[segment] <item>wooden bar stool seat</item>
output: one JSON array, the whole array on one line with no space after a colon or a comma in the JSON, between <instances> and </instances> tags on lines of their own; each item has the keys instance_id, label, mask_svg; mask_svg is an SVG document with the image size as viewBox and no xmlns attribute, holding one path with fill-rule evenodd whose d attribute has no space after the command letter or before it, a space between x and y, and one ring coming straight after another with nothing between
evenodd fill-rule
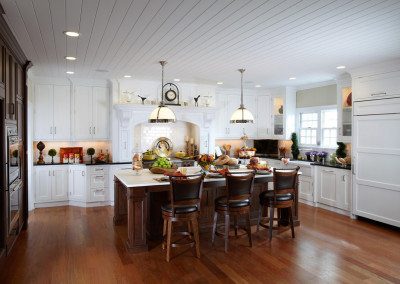
<instances>
[{"instance_id":1,"label":"wooden bar stool seat","mask_svg":"<svg viewBox=\"0 0 400 284\"><path fill-rule=\"evenodd\" d=\"M273 226L273 221L279 221L279 218L274 217L274 208L289 210L289 216L290 226L292 234L292 238L295 238L293 215L292 208L294 203L295 195L294 195L297 182L299 166L294 169L273 169L273 175L274 189L270 191L265 191L260 193L259 197L260 203L258 219L257 230L259 230L259 226L269 229L269 241L273 240L272 239L272 231L281 229L279 226ZM262 217L263 219L262 213L264 210L270 208L269 216L266 222L263 222Z\"/></svg>"},{"instance_id":2,"label":"wooden bar stool seat","mask_svg":"<svg viewBox=\"0 0 400 284\"><path fill-rule=\"evenodd\" d=\"M250 218L250 210L251 202L250 200L254 182L254 173L246 175L239 175L237 176L229 174L226 177L226 184L228 192L228 196L222 196L215 199L215 209L213 226L212 237L212 242L214 245L215 235L225 238L225 252L227 252L230 226L230 218L232 215L234 222L234 229L235 233L234 237L239 237L243 235L248 235L250 246L252 246ZM223 234L217 228L218 215L223 215L225 220ZM246 225L243 227L239 227L238 222L238 218L244 215L246 218ZM244 234L238 234L238 229L244 229Z\"/></svg>"},{"instance_id":3,"label":"wooden bar stool seat","mask_svg":"<svg viewBox=\"0 0 400 284\"><path fill-rule=\"evenodd\" d=\"M198 220L200 209L200 203L203 184L203 176L198 176L196 177L185 178L179 177L170 177L171 189L171 204L166 204L161 206L163 221L163 241L162 248L167 250L166 259L169 263L171 256L171 247L194 246L196 250L196 256L200 258L199 228L198 224ZM173 223L177 223L175 222L186 223L188 230L186 231L173 232ZM173 242L172 238L179 235L184 237Z\"/></svg>"}]
</instances>

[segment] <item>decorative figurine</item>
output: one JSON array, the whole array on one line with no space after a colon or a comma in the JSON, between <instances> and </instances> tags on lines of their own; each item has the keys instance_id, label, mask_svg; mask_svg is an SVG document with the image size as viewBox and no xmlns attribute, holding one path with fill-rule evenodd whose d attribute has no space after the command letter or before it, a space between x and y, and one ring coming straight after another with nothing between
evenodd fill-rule
<instances>
[{"instance_id":1,"label":"decorative figurine","mask_svg":"<svg viewBox=\"0 0 400 284\"><path fill-rule=\"evenodd\" d=\"M45 163L42 151L44 150L45 146L45 144L41 141L37 144L37 148L39 151L39 155L38 159L37 164L45 164Z\"/></svg>"},{"instance_id":2,"label":"decorative figurine","mask_svg":"<svg viewBox=\"0 0 400 284\"><path fill-rule=\"evenodd\" d=\"M200 95L196 96L198 97L194 97L195 105L197 108L198 106L198 101L200 97Z\"/></svg>"}]
</instances>

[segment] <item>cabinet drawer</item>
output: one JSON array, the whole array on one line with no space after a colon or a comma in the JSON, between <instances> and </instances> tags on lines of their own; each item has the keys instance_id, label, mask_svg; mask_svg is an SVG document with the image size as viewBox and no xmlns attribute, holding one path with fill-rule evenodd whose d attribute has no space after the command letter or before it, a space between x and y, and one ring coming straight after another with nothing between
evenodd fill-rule
<instances>
[{"instance_id":1,"label":"cabinet drawer","mask_svg":"<svg viewBox=\"0 0 400 284\"><path fill-rule=\"evenodd\" d=\"M89 172L92 174L97 174L95 175L102 174L107 174L108 172L108 168L103 166L89 166L91 167L87 167L89 168Z\"/></svg>"},{"instance_id":2,"label":"cabinet drawer","mask_svg":"<svg viewBox=\"0 0 400 284\"><path fill-rule=\"evenodd\" d=\"M107 188L103 187L104 188L91 188L90 191L90 200L91 202L95 202L106 201L106 194Z\"/></svg>"},{"instance_id":3,"label":"cabinet drawer","mask_svg":"<svg viewBox=\"0 0 400 284\"><path fill-rule=\"evenodd\" d=\"M108 176L103 174L91 174L90 179L90 187L95 188L104 187L108 185Z\"/></svg>"}]
</instances>

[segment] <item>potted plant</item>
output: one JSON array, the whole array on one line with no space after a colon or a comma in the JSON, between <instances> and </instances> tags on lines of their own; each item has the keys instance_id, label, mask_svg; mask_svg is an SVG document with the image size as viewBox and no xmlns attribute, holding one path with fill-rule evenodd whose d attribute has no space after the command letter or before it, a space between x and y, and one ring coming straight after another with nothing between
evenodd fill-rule
<instances>
[{"instance_id":1,"label":"potted plant","mask_svg":"<svg viewBox=\"0 0 400 284\"><path fill-rule=\"evenodd\" d=\"M51 164L54 164L54 156L58 155L57 154L57 151L55 149L51 149L48 151L48 155L52 157Z\"/></svg>"},{"instance_id":2,"label":"potted plant","mask_svg":"<svg viewBox=\"0 0 400 284\"><path fill-rule=\"evenodd\" d=\"M305 153L307 160L307 161L311 161L311 151L309 151L305 152Z\"/></svg>"},{"instance_id":3,"label":"potted plant","mask_svg":"<svg viewBox=\"0 0 400 284\"><path fill-rule=\"evenodd\" d=\"M87 156L88 154L91 158L91 162L89 163L93 164L93 156L95 153L95 149L93 148L88 148L87 151Z\"/></svg>"},{"instance_id":4,"label":"potted plant","mask_svg":"<svg viewBox=\"0 0 400 284\"><path fill-rule=\"evenodd\" d=\"M346 150L346 145L342 142L337 142L338 147L336 151L336 156L339 158L346 158L347 155Z\"/></svg>"},{"instance_id":5,"label":"potted plant","mask_svg":"<svg viewBox=\"0 0 400 284\"><path fill-rule=\"evenodd\" d=\"M297 160L300 152L298 146L298 142L297 135L294 131L291 136L292 144L291 149L294 161L295 160Z\"/></svg>"},{"instance_id":6,"label":"potted plant","mask_svg":"<svg viewBox=\"0 0 400 284\"><path fill-rule=\"evenodd\" d=\"M322 151L317 154L318 160L320 163L325 163L325 160L328 154L327 152L323 151Z\"/></svg>"}]
</instances>

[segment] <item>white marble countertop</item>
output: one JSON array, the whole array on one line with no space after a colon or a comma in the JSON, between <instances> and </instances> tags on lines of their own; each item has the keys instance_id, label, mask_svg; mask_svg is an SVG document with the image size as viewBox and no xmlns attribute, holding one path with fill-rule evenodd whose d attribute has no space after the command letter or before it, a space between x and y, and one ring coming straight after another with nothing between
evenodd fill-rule
<instances>
[{"instance_id":1,"label":"white marble countertop","mask_svg":"<svg viewBox=\"0 0 400 284\"><path fill-rule=\"evenodd\" d=\"M125 170L120 170L115 173L115 177L116 177L123 183L125 187L140 187L153 186L168 185L170 181L161 182L154 179L156 178L160 178L164 176L163 174L155 174L151 173L148 169L144 169L140 175L136 175L134 171L130 169L123 169ZM245 168L234 170L230 170L231 173L242 173L251 172L253 171ZM210 182L221 181L225 180L225 178L205 178L204 181L205 183ZM272 176L272 174L269 175L256 175L255 179L256 178L261 178L269 176Z\"/></svg>"}]
</instances>

